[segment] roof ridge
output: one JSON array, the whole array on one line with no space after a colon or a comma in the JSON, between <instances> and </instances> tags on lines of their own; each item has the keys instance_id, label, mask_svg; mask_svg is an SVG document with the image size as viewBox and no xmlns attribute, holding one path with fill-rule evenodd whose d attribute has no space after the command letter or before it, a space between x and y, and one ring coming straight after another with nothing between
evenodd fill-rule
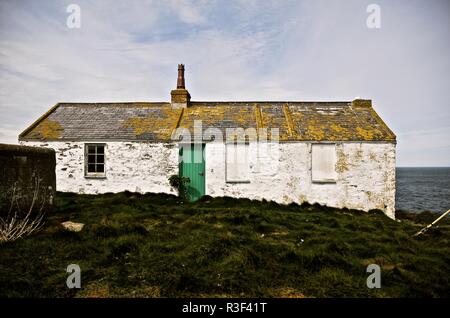
<instances>
[{"instance_id":1,"label":"roof ridge","mask_svg":"<svg viewBox=\"0 0 450 318\"><path fill-rule=\"evenodd\" d=\"M134 102L59 102L58 104L62 105L60 106L73 105L103 105L122 104L127 104L131 105L140 104L170 104L170 102L143 102L138 101Z\"/></svg>"},{"instance_id":2,"label":"roof ridge","mask_svg":"<svg viewBox=\"0 0 450 318\"><path fill-rule=\"evenodd\" d=\"M353 101L190 101L190 104L225 104L230 105L249 104L278 104L282 105L289 104L328 104L332 104L341 105L346 104L345 106L349 105ZM117 101L115 102L58 102L58 105L63 106L87 106L91 105L93 106L97 105L102 106L113 105L130 105L132 106L140 104L145 105L170 105L170 102L166 101L148 102L150 101L131 101L133 102L125 101L123 102Z\"/></svg>"},{"instance_id":3,"label":"roof ridge","mask_svg":"<svg viewBox=\"0 0 450 318\"><path fill-rule=\"evenodd\" d=\"M328 104L332 103L341 104L346 103L350 103L353 101L255 101L249 100L251 101L190 101L190 103L208 103L229 104L233 104L246 103L250 104L259 103L278 103L282 104L291 103L324 103Z\"/></svg>"}]
</instances>

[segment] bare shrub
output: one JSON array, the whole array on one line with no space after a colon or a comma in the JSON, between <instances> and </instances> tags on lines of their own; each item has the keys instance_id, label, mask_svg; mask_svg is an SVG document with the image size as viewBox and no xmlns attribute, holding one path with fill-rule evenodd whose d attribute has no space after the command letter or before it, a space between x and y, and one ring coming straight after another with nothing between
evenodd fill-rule
<instances>
[{"instance_id":1,"label":"bare shrub","mask_svg":"<svg viewBox=\"0 0 450 318\"><path fill-rule=\"evenodd\" d=\"M21 198L18 192L18 187L16 182L12 188L11 201L9 209L6 217L0 217L0 243L14 241L22 237L27 236L39 230L43 225L45 212L44 208L46 201L47 193L45 188L40 194L42 179L35 175L34 180L34 187L32 200L28 210L22 211L19 201ZM41 193L42 198L40 206L36 206ZM50 205L53 198L50 195Z\"/></svg>"}]
</instances>

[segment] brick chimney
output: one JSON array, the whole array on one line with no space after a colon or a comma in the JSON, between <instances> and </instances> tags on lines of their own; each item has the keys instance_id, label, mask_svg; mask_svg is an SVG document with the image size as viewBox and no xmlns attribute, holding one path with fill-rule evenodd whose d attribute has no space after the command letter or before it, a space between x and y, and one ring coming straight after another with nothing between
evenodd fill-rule
<instances>
[{"instance_id":1,"label":"brick chimney","mask_svg":"<svg viewBox=\"0 0 450 318\"><path fill-rule=\"evenodd\" d=\"M179 63L178 68L177 89L171 91L171 104L172 108L187 108L190 101L190 96L189 92L185 89L184 66L184 65Z\"/></svg>"}]
</instances>

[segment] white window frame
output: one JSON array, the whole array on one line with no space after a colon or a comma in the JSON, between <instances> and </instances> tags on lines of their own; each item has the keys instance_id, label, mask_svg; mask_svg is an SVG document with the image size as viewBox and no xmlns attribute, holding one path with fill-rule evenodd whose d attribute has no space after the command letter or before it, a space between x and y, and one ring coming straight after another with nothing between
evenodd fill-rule
<instances>
[{"instance_id":1,"label":"white window frame","mask_svg":"<svg viewBox=\"0 0 450 318\"><path fill-rule=\"evenodd\" d=\"M85 143L84 148L84 160L85 174L85 178L106 178L106 144L104 143ZM104 157L103 164L103 172L89 172L88 169L88 146L103 147L103 159ZM96 156L98 155L97 151L97 147L96 150L94 154ZM95 163L96 166L99 163Z\"/></svg>"},{"instance_id":2,"label":"white window frame","mask_svg":"<svg viewBox=\"0 0 450 318\"><path fill-rule=\"evenodd\" d=\"M336 170L337 155L336 154L336 144L332 143L316 143L311 145L311 179L312 183L336 183L338 178Z\"/></svg>"},{"instance_id":3,"label":"white window frame","mask_svg":"<svg viewBox=\"0 0 450 318\"><path fill-rule=\"evenodd\" d=\"M250 147L249 143L240 142L236 143L230 142L225 144L225 175L226 183L250 183L250 165L249 163ZM229 160L229 156L234 154L234 161ZM236 171L231 171L231 169L237 169L237 173Z\"/></svg>"}]
</instances>

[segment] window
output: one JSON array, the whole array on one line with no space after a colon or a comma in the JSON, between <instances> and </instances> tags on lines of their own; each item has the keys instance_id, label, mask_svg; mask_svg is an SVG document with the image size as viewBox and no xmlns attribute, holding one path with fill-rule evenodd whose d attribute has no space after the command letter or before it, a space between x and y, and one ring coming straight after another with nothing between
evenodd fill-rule
<instances>
[{"instance_id":1,"label":"window","mask_svg":"<svg viewBox=\"0 0 450 318\"><path fill-rule=\"evenodd\" d=\"M249 165L248 161L249 149L249 145L242 143L227 143L226 146L226 182L236 182L234 183L243 182L249 182Z\"/></svg>"},{"instance_id":2,"label":"window","mask_svg":"<svg viewBox=\"0 0 450 318\"><path fill-rule=\"evenodd\" d=\"M85 144L85 176L90 177L105 177L105 144Z\"/></svg>"},{"instance_id":3,"label":"window","mask_svg":"<svg viewBox=\"0 0 450 318\"><path fill-rule=\"evenodd\" d=\"M311 164L312 176L312 182L318 182L323 183L332 182L330 183L336 182L337 178L337 174L335 169L336 161L336 157L335 144L312 144L312 160Z\"/></svg>"}]
</instances>

